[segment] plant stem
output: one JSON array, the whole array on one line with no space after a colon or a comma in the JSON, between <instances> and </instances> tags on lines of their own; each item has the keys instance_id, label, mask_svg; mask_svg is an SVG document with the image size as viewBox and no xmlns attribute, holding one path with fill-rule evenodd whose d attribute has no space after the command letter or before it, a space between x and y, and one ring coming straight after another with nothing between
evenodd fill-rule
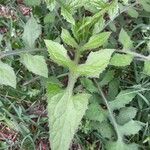
<instances>
[{"instance_id":1,"label":"plant stem","mask_svg":"<svg viewBox=\"0 0 150 150\"><path fill-rule=\"evenodd\" d=\"M67 90L70 94L71 92L71 96L73 93L73 89L78 77L78 75L76 75L71 69L68 76L68 81ZM79 50L76 50L74 61L77 66L79 61L80 57L80 53Z\"/></svg>"},{"instance_id":2,"label":"plant stem","mask_svg":"<svg viewBox=\"0 0 150 150\"><path fill-rule=\"evenodd\" d=\"M30 49L26 49L28 48L24 49L26 48L22 49L17 49L13 51L9 51L3 52L0 53L0 59L1 59L5 57L16 55L19 55L23 53L28 53L28 52L32 53L30 52L44 51L46 52L46 49L42 48Z\"/></svg>"},{"instance_id":3,"label":"plant stem","mask_svg":"<svg viewBox=\"0 0 150 150\"><path fill-rule=\"evenodd\" d=\"M96 79L94 79L94 81L98 89L99 93L102 97L105 104L108 110L110 118L111 118L111 121L115 129L118 139L118 141L122 141L122 137L119 131L118 124L117 124L115 119L113 115L113 113L106 98L103 92Z\"/></svg>"}]
</instances>

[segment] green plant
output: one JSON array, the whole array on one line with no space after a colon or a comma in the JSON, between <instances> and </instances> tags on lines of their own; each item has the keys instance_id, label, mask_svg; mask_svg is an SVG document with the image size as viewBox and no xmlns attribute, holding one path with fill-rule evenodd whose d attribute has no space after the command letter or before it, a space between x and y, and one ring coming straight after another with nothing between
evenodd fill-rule
<instances>
[{"instance_id":1,"label":"green plant","mask_svg":"<svg viewBox=\"0 0 150 150\"><path fill-rule=\"evenodd\" d=\"M136 59L144 60L144 66L143 73L149 75L149 60L150 62L149 56L137 53L138 45L134 47L134 42L126 29L121 27L121 31L119 31L119 38L118 42L121 46L119 48L109 43L107 43L108 39L113 37L110 32L103 30L109 25L114 32L116 29L113 20L119 16L119 9L122 13L129 10L128 14L133 17L137 17L138 13L134 7L135 5L140 3L147 12L150 5L148 0L143 0L139 2L134 2L129 5L130 1L123 0L121 3L116 0L110 2L104 1L89 1L83 0L82 2L78 0L72 1L73 0L65 1L54 0L52 1L46 1L49 10L53 11L61 9L61 14L67 22L63 21L58 14L58 20L62 23L63 27L60 35L64 45L58 43L51 40L44 40L51 59L53 62L67 69L68 79L68 83L66 88L63 88L61 84L50 79L47 80L47 101L48 105L47 107L49 119L50 137L50 143L52 150L65 150L69 149L70 144L84 115L91 121L89 126L94 129L98 130L101 135L106 139L104 140L105 148L109 150L116 150L120 149L124 150L133 149L138 149L138 144L136 144L127 137L137 134L144 124L134 119L137 113L137 108L128 105L136 96L140 96L149 105L149 101L145 98L138 91L131 89L125 90L121 90L119 94L117 92L112 94L111 84L114 86L116 84L115 80L110 84L110 90L107 97L103 92L103 88L107 91L105 87L112 79L114 75L114 70L109 71L102 81L96 80L91 80L91 78L99 78L99 75L105 73L106 68L115 67L124 67L128 66ZM24 31L22 36L22 40L25 47L23 50L2 53L1 58L5 58L7 56L18 55L19 53L21 63L30 71L45 78L48 78L48 70L46 62L43 56L30 54L44 50L39 37L42 32L41 26L38 22L40 21L32 16L30 18L24 26ZM0 64L0 84L12 86L14 89L16 86L16 76L14 70L8 64L1 61ZM103 98L103 102L90 102L88 107L89 100L95 95L96 92ZM87 89L83 92L76 89L76 82L78 86L83 85ZM38 3L31 2L26 0L27 5L35 7ZM105 17L105 16L107 13L110 19L107 23ZM101 106L103 103L106 107L106 110ZM82 76L81 83L78 79ZM38 49L37 50L36 45L40 45ZM103 130L106 126L108 130ZM88 11L88 15L84 12ZM47 22L46 17L44 22ZM64 29L65 26L68 29Z\"/></svg>"}]
</instances>

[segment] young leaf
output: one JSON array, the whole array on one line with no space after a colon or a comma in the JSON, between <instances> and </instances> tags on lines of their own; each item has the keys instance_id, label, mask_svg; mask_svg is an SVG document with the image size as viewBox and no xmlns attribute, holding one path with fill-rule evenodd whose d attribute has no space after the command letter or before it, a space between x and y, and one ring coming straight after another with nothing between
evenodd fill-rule
<instances>
[{"instance_id":1,"label":"young leaf","mask_svg":"<svg viewBox=\"0 0 150 150\"><path fill-rule=\"evenodd\" d=\"M112 110L119 109L123 107L125 107L125 105L132 101L132 99L138 94L132 90L123 90L125 91L121 91L113 101L109 102L109 104Z\"/></svg>"},{"instance_id":2,"label":"young leaf","mask_svg":"<svg viewBox=\"0 0 150 150\"><path fill-rule=\"evenodd\" d=\"M64 46L56 42L54 42L50 40L45 40L45 43L47 47L49 54L50 54L50 58L59 65L67 66L68 67L72 67L73 65L73 63L67 54L67 50L63 47Z\"/></svg>"},{"instance_id":3,"label":"young leaf","mask_svg":"<svg viewBox=\"0 0 150 150\"><path fill-rule=\"evenodd\" d=\"M85 63L86 64L83 64L79 65L77 69L77 73L82 76L93 77L99 77L99 74L103 72L109 63L109 61L111 57L111 56L114 51L113 49L105 49L95 52L91 52L88 57Z\"/></svg>"},{"instance_id":4,"label":"young leaf","mask_svg":"<svg viewBox=\"0 0 150 150\"><path fill-rule=\"evenodd\" d=\"M132 107L125 107L121 109L120 108L119 114L116 119L117 119L117 123L121 125L122 125L128 122L136 116L137 110L136 108Z\"/></svg>"},{"instance_id":5,"label":"young leaf","mask_svg":"<svg viewBox=\"0 0 150 150\"><path fill-rule=\"evenodd\" d=\"M35 40L38 38L41 33L41 26L37 23L36 19L32 16L27 22L24 28L23 36L22 38L27 47L34 48L35 44Z\"/></svg>"},{"instance_id":6,"label":"young leaf","mask_svg":"<svg viewBox=\"0 0 150 150\"><path fill-rule=\"evenodd\" d=\"M68 45L73 47L76 48L78 47L78 45L74 39L66 29L62 29L61 37L64 42Z\"/></svg>"},{"instance_id":7,"label":"young leaf","mask_svg":"<svg viewBox=\"0 0 150 150\"><path fill-rule=\"evenodd\" d=\"M12 67L7 64L4 63L0 61L0 84L4 85L8 85L14 88L16 88L16 76L14 71Z\"/></svg>"},{"instance_id":8,"label":"young leaf","mask_svg":"<svg viewBox=\"0 0 150 150\"><path fill-rule=\"evenodd\" d=\"M36 74L47 78L48 76L48 70L47 65L43 56L36 55L34 56L30 54L25 53L27 54L23 54L21 57L21 61L25 66L28 70Z\"/></svg>"},{"instance_id":9,"label":"young leaf","mask_svg":"<svg viewBox=\"0 0 150 150\"><path fill-rule=\"evenodd\" d=\"M130 38L130 37L124 29L122 28L119 35L119 41L123 46L124 49L128 49L132 48L133 44L133 43Z\"/></svg>"},{"instance_id":10,"label":"young leaf","mask_svg":"<svg viewBox=\"0 0 150 150\"><path fill-rule=\"evenodd\" d=\"M126 54L121 54L115 53L117 54L113 54L115 55L111 58L110 65L121 67L123 67L129 65L130 65L131 61L132 63L133 57L133 56Z\"/></svg>"},{"instance_id":11,"label":"young leaf","mask_svg":"<svg viewBox=\"0 0 150 150\"><path fill-rule=\"evenodd\" d=\"M83 51L97 48L103 45L108 39L110 35L110 32L102 32L104 33L97 34L92 36L87 43L83 46L82 51L83 53Z\"/></svg>"},{"instance_id":12,"label":"young leaf","mask_svg":"<svg viewBox=\"0 0 150 150\"><path fill-rule=\"evenodd\" d=\"M143 73L149 76L150 76L150 61L145 61L144 64L144 68Z\"/></svg>"},{"instance_id":13,"label":"young leaf","mask_svg":"<svg viewBox=\"0 0 150 150\"><path fill-rule=\"evenodd\" d=\"M112 21L117 14L119 10L118 1L119 0L114 0L109 9L108 12L110 18Z\"/></svg>"},{"instance_id":14,"label":"young leaf","mask_svg":"<svg viewBox=\"0 0 150 150\"><path fill-rule=\"evenodd\" d=\"M120 131L122 135L127 135L125 136L129 135L133 135L138 133L139 131L140 129L141 131L142 125L141 126L140 122L132 120L130 120L130 121L122 126L119 126L119 131Z\"/></svg>"},{"instance_id":15,"label":"young leaf","mask_svg":"<svg viewBox=\"0 0 150 150\"><path fill-rule=\"evenodd\" d=\"M61 14L64 18L65 19L70 23L74 25L75 25L75 21L72 15L72 8L71 8L68 6L63 7L62 5L61 10Z\"/></svg>"},{"instance_id":16,"label":"young leaf","mask_svg":"<svg viewBox=\"0 0 150 150\"><path fill-rule=\"evenodd\" d=\"M72 139L83 116L87 108L88 102L88 100L90 96L89 94L78 94L74 96L71 96L69 92L65 91L64 93L60 93L52 97L48 98L48 112L49 116L50 134L50 138L51 146L52 150L63 150L68 150Z\"/></svg>"}]
</instances>

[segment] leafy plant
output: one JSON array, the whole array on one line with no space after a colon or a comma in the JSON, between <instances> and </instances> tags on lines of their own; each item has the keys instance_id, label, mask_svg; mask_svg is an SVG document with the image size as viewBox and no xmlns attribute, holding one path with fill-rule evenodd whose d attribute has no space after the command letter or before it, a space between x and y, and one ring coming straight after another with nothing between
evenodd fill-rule
<instances>
[{"instance_id":1,"label":"leafy plant","mask_svg":"<svg viewBox=\"0 0 150 150\"><path fill-rule=\"evenodd\" d=\"M0 54L0 84L10 86L15 88L21 85L15 85L21 81L20 76L15 76L18 74L16 65L14 68L14 61L19 62L19 66L24 66L23 72L27 73L27 77L32 75L28 71L40 77L36 77L32 80L40 79L40 85L35 85L29 86L29 92L27 87L21 87L27 94L31 98L43 92L46 87L47 91L47 108L49 121L49 137L50 145L52 150L68 150L74 136L80 127L85 133L97 131L99 136L98 139L102 141L103 148L110 150L123 150L138 149L141 145L135 142L140 138L136 136L145 124L139 116L135 117L141 113L137 110L139 106L140 111L147 111L147 109L142 109L145 104L149 106L148 93L144 92L148 90L148 85L147 75L150 76L150 62L149 51L145 50L142 52L139 50L144 42L149 49L149 33L143 33L142 35L145 39L140 43L137 42L137 36L142 36L135 32L138 26L131 31L132 25L127 28L119 16L125 12L131 17L136 18L140 15L137 10L137 3L144 13L149 12L149 0L136 1L132 2L128 0L124 0L120 1L116 0L109 1L105 0L85 0L81 1L77 0L69 0L59 1L61 0L31 1L25 0L25 4L32 7L34 12L41 9L41 14L37 12L29 17L22 26L24 30L21 35L20 39L15 43L12 42L12 46L19 48L24 47L23 49L8 51L6 50ZM33 141L28 129L25 132L20 126L15 127L17 120L13 119L9 122L7 118L2 120L8 125L13 124L15 130L22 133L23 139L20 148L26 148L29 142L32 149L36 149L34 143L38 141ZM2 40L9 48L12 38L8 43L4 36L0 36L0 44ZM57 75L57 78L65 77L66 83L62 84L59 80L55 80ZM3 109L2 114L6 113L9 117L15 118L8 111ZM125 82L122 89L115 77L117 76L121 82ZM133 69L136 77L136 83L133 78L131 82L129 81L133 73ZM57 30L54 34L45 32L53 29ZM95 142L90 148L97 149ZM20 108L18 112L14 105L15 113L20 114ZM7 56L15 56L8 59L2 60ZM51 59L47 59L47 55L46 50L47 50ZM7 143L2 143L3 148L7 146ZM43 49L44 41L47 49ZM120 23L114 21L117 17ZM87 125L82 126L81 121ZM18 59L16 60L16 55L19 55ZM148 30L143 24L144 29ZM54 71L58 69L60 72ZM36 87L40 86L40 90ZM23 95L20 99L24 99ZM139 69L142 74L139 74ZM60 24L62 27L60 30ZM93 136L97 137L97 134ZM53 77L48 77L50 75Z\"/></svg>"}]
</instances>

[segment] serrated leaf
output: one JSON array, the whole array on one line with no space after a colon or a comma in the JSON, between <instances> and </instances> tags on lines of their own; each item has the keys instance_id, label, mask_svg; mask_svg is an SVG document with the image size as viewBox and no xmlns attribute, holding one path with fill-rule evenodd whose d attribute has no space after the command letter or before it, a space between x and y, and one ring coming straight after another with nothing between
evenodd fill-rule
<instances>
[{"instance_id":1,"label":"serrated leaf","mask_svg":"<svg viewBox=\"0 0 150 150\"><path fill-rule=\"evenodd\" d=\"M95 52L91 52L88 57L85 63L86 64L83 64L79 65L77 69L77 73L82 76L93 77L99 77L99 74L103 72L106 68L109 63L109 61L111 57L111 56L114 51L113 49L105 49Z\"/></svg>"},{"instance_id":2,"label":"serrated leaf","mask_svg":"<svg viewBox=\"0 0 150 150\"><path fill-rule=\"evenodd\" d=\"M129 65L130 65L131 61L132 63L133 57L133 56L126 54L121 54L115 53L117 54L113 54L115 55L111 58L110 65L121 67L123 67Z\"/></svg>"},{"instance_id":3,"label":"serrated leaf","mask_svg":"<svg viewBox=\"0 0 150 150\"><path fill-rule=\"evenodd\" d=\"M48 76L48 70L47 65L43 56L35 55L34 56L30 54L26 53L27 54L23 54L21 57L21 61L28 70L36 74L47 78Z\"/></svg>"},{"instance_id":4,"label":"serrated leaf","mask_svg":"<svg viewBox=\"0 0 150 150\"><path fill-rule=\"evenodd\" d=\"M138 146L134 143L128 144L126 144L122 141L118 141L114 142L107 142L106 145L106 150L138 150Z\"/></svg>"},{"instance_id":5,"label":"serrated leaf","mask_svg":"<svg viewBox=\"0 0 150 150\"><path fill-rule=\"evenodd\" d=\"M119 130L122 135L127 135L125 136L129 135L133 135L136 134L141 130L142 126L140 122L132 120L129 121L129 122L121 126L119 126Z\"/></svg>"},{"instance_id":6,"label":"serrated leaf","mask_svg":"<svg viewBox=\"0 0 150 150\"><path fill-rule=\"evenodd\" d=\"M112 110L119 109L123 107L125 107L126 104L130 103L137 94L137 93L132 90L124 90L120 92L115 99L116 100L114 100L110 102L109 103L110 106Z\"/></svg>"},{"instance_id":7,"label":"serrated leaf","mask_svg":"<svg viewBox=\"0 0 150 150\"><path fill-rule=\"evenodd\" d=\"M94 35L91 37L90 38L88 42L82 47L82 52L86 50L94 49L99 47L103 45L104 43L105 45L105 43L108 39L111 33L109 32L105 32L98 34Z\"/></svg>"},{"instance_id":8,"label":"serrated leaf","mask_svg":"<svg viewBox=\"0 0 150 150\"><path fill-rule=\"evenodd\" d=\"M73 47L76 48L78 47L78 45L74 39L66 29L62 29L61 37L64 42L68 45Z\"/></svg>"},{"instance_id":9,"label":"serrated leaf","mask_svg":"<svg viewBox=\"0 0 150 150\"><path fill-rule=\"evenodd\" d=\"M145 60L144 65L143 73L149 76L150 76L150 61L146 61Z\"/></svg>"},{"instance_id":10,"label":"serrated leaf","mask_svg":"<svg viewBox=\"0 0 150 150\"><path fill-rule=\"evenodd\" d=\"M125 107L121 109L120 108L119 114L116 119L117 119L117 123L121 125L122 125L128 122L136 116L137 110L136 108L132 107Z\"/></svg>"},{"instance_id":11,"label":"serrated leaf","mask_svg":"<svg viewBox=\"0 0 150 150\"><path fill-rule=\"evenodd\" d=\"M112 21L114 18L117 14L119 10L118 1L119 0L114 0L112 4L111 5L111 6L108 11L109 16Z\"/></svg>"},{"instance_id":12,"label":"serrated leaf","mask_svg":"<svg viewBox=\"0 0 150 150\"><path fill-rule=\"evenodd\" d=\"M74 25L75 25L75 21L72 15L72 10L69 6L67 7L61 7L61 14L64 18L65 19L70 23Z\"/></svg>"},{"instance_id":13,"label":"serrated leaf","mask_svg":"<svg viewBox=\"0 0 150 150\"><path fill-rule=\"evenodd\" d=\"M90 104L88 107L88 110L86 112L86 116L89 120L102 122L103 121L106 119L106 115L105 115L104 111L99 104L95 103L92 103L94 104Z\"/></svg>"},{"instance_id":14,"label":"serrated leaf","mask_svg":"<svg viewBox=\"0 0 150 150\"><path fill-rule=\"evenodd\" d=\"M122 28L119 35L119 41L123 46L124 49L128 49L132 48L133 44L133 43L130 38L130 37L124 29Z\"/></svg>"},{"instance_id":15,"label":"serrated leaf","mask_svg":"<svg viewBox=\"0 0 150 150\"><path fill-rule=\"evenodd\" d=\"M56 42L54 42L50 40L45 40L45 43L47 47L48 51L50 55L50 57L53 61L59 65L66 66L64 67L68 66L66 67L72 67L73 65L73 63L67 54L67 50L63 47L64 46Z\"/></svg>"},{"instance_id":16,"label":"serrated leaf","mask_svg":"<svg viewBox=\"0 0 150 150\"><path fill-rule=\"evenodd\" d=\"M60 93L52 97L48 98L48 112L49 116L50 134L50 138L51 146L52 150L63 150L68 150L72 139L83 116L87 108L88 102L88 100L90 96L89 94L78 94L72 97L68 91L63 92L65 93Z\"/></svg>"},{"instance_id":17,"label":"serrated leaf","mask_svg":"<svg viewBox=\"0 0 150 150\"><path fill-rule=\"evenodd\" d=\"M34 48L35 44L35 40L38 38L41 33L41 26L37 23L36 19L32 16L27 22L24 28L23 36L22 38L26 46L30 48Z\"/></svg>"},{"instance_id":18,"label":"serrated leaf","mask_svg":"<svg viewBox=\"0 0 150 150\"><path fill-rule=\"evenodd\" d=\"M4 85L8 85L14 88L16 88L16 76L14 71L12 67L7 64L4 63L0 61L0 84Z\"/></svg>"}]
</instances>

